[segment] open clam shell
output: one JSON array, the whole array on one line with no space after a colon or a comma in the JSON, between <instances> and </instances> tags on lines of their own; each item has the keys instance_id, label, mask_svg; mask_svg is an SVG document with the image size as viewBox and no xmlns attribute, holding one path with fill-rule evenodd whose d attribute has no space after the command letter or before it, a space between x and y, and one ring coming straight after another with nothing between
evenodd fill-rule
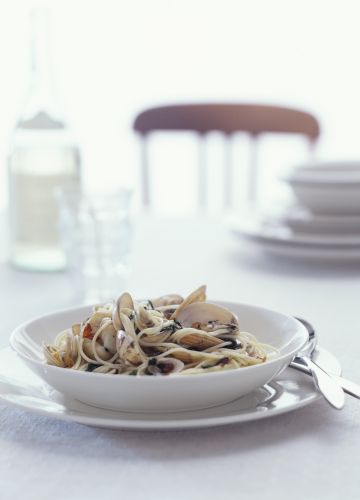
<instances>
[{"instance_id":1,"label":"open clam shell","mask_svg":"<svg viewBox=\"0 0 360 500\"><path fill-rule=\"evenodd\" d=\"M93 360L97 360L96 355L102 360L107 361L112 358L113 354L106 348L101 344L98 342L93 343L93 341L86 338L83 338L82 343L82 348L85 355L89 358ZM96 354L95 356L94 350L95 348Z\"/></svg>"},{"instance_id":2,"label":"open clam shell","mask_svg":"<svg viewBox=\"0 0 360 500\"><path fill-rule=\"evenodd\" d=\"M165 305L156 307L157 312L158 311L165 316L166 319L170 319L175 312L179 307L179 305L177 304L168 304L170 305Z\"/></svg>"},{"instance_id":3,"label":"open clam shell","mask_svg":"<svg viewBox=\"0 0 360 500\"><path fill-rule=\"evenodd\" d=\"M184 300L180 305L174 312L171 317L171 319L177 319L182 310L186 308L189 305L196 302L202 302L206 300L206 285L203 285L194 291L187 297Z\"/></svg>"},{"instance_id":4,"label":"open clam shell","mask_svg":"<svg viewBox=\"0 0 360 500\"><path fill-rule=\"evenodd\" d=\"M160 307L174 305L178 305L182 303L184 299L181 295L175 294L167 294L151 300L151 302L152 306L156 309Z\"/></svg>"},{"instance_id":5,"label":"open clam shell","mask_svg":"<svg viewBox=\"0 0 360 500\"><path fill-rule=\"evenodd\" d=\"M184 367L184 363L180 360L175 358L169 357L164 357L159 359L153 358L150 359L147 366L142 370L146 373L158 376L165 376L171 374L180 372Z\"/></svg>"},{"instance_id":6,"label":"open clam shell","mask_svg":"<svg viewBox=\"0 0 360 500\"><path fill-rule=\"evenodd\" d=\"M137 366L141 364L143 360L141 356L134 348L131 340L126 334L124 330L118 330L116 337L116 346L119 357L132 365Z\"/></svg>"},{"instance_id":7,"label":"open clam shell","mask_svg":"<svg viewBox=\"0 0 360 500\"><path fill-rule=\"evenodd\" d=\"M114 326L116 330L121 330L123 327L121 319L121 313L134 311L134 301L129 293L125 292L118 298L113 308L112 313L112 319Z\"/></svg>"},{"instance_id":8,"label":"open clam shell","mask_svg":"<svg viewBox=\"0 0 360 500\"><path fill-rule=\"evenodd\" d=\"M77 344L75 339L73 335L70 331L64 331L61 335L57 343L53 346L45 344L43 346L43 352L46 360L49 364L60 367L65 368L69 368L73 366L76 360L77 356Z\"/></svg>"},{"instance_id":9,"label":"open clam shell","mask_svg":"<svg viewBox=\"0 0 360 500\"><path fill-rule=\"evenodd\" d=\"M136 326L141 330L150 328L155 326L159 326L162 324L163 320L161 313L159 311L146 309L141 303L137 309L136 316Z\"/></svg>"},{"instance_id":10,"label":"open clam shell","mask_svg":"<svg viewBox=\"0 0 360 500\"><path fill-rule=\"evenodd\" d=\"M210 348L223 343L223 340L211 335L205 333L200 331L194 330L194 331L182 336L178 340L178 344L184 347L193 349L199 351L203 351Z\"/></svg>"},{"instance_id":11,"label":"open clam shell","mask_svg":"<svg viewBox=\"0 0 360 500\"><path fill-rule=\"evenodd\" d=\"M207 332L215 332L220 329L225 331L223 333L229 332L237 330L239 325L237 317L229 310L216 304L208 302L197 302L190 304L177 313L177 321L185 328L195 328Z\"/></svg>"}]
</instances>

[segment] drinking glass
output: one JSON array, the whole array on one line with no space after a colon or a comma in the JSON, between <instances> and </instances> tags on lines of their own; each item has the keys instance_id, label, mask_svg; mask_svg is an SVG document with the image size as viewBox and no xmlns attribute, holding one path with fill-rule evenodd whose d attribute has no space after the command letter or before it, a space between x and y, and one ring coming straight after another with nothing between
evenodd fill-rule
<instances>
[{"instance_id":1,"label":"drinking glass","mask_svg":"<svg viewBox=\"0 0 360 500\"><path fill-rule=\"evenodd\" d=\"M126 188L112 193L96 194L85 194L78 190L60 191L56 194L59 205L59 227L67 263L67 269L76 297L86 303L104 302L117 297L126 286L127 281L130 271L130 261L132 230L131 219L131 206L132 192Z\"/></svg>"}]
</instances>

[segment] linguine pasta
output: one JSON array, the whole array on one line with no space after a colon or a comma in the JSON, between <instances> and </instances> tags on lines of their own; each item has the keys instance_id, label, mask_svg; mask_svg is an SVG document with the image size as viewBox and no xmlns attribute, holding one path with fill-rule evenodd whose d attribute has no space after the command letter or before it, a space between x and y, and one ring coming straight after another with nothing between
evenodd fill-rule
<instances>
[{"instance_id":1,"label":"linguine pasta","mask_svg":"<svg viewBox=\"0 0 360 500\"><path fill-rule=\"evenodd\" d=\"M268 345L260 343L252 333L241 331L236 315L224 307L206 301L206 287L202 286L184 299L178 295L166 295L154 300L136 302L128 293L124 293L114 302L94 307L91 316L58 334L52 345L44 344L44 355L47 363L56 366L90 372L114 374L141 375L199 374L239 368L265 362L268 358L276 353L276 349Z\"/></svg>"}]
</instances>

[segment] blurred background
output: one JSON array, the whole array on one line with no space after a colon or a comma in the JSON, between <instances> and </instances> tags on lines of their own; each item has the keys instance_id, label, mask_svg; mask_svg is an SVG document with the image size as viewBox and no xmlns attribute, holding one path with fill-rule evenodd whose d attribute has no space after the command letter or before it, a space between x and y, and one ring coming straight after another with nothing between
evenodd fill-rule
<instances>
[{"instance_id":1,"label":"blurred background","mask_svg":"<svg viewBox=\"0 0 360 500\"><path fill-rule=\"evenodd\" d=\"M314 114L320 122L321 136L315 153L319 159L357 159L360 153L358 121L359 111L360 68L358 54L360 36L358 26L359 3L355 0L316 1L256 0L162 0L80 1L54 0L50 2L2 2L0 8L0 58L1 62L0 103L0 211L4 211L8 203L7 160L12 134L26 97L29 85L29 10L45 6L52 8L52 69L57 95L64 107L64 114L74 133L81 153L83 181L88 188L112 185L139 185L139 144L132 127L135 116L144 108L160 104L190 102L252 102L283 105L302 109ZM195 137L190 133L173 134L155 133L150 143L155 210L165 213L190 213L196 205L195 166L197 161ZM285 188L278 179L289 167L308 157L308 151L303 139L265 136L260 149L261 180L259 189L261 201L274 201L286 195ZM210 210L216 212L221 204L218 182L224 150L222 136L213 132L208 139ZM238 189L235 204L240 206L248 156L248 138L240 134L234 139L233 152Z\"/></svg>"}]
</instances>

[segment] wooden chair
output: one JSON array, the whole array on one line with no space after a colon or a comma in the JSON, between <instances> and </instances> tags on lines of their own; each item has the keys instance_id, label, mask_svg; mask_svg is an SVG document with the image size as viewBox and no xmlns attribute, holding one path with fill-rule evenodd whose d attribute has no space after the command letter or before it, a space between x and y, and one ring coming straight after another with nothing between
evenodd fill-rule
<instances>
[{"instance_id":1,"label":"wooden chair","mask_svg":"<svg viewBox=\"0 0 360 500\"><path fill-rule=\"evenodd\" d=\"M258 173L257 156L257 140L261 134L268 133L300 134L307 137L311 150L318 139L320 131L319 124L315 117L310 114L300 110L276 106L233 103L235 104L182 104L150 108L140 113L134 121L134 130L140 134L142 146L141 168L142 174L142 197L144 206L150 206L149 179L147 145L149 134L154 131L193 131L199 135L199 204L202 209L206 204L206 184L205 145L204 136L211 131L219 131L223 133L229 142L235 133L244 132L250 135L252 139L252 149L248 193L249 201L254 201L256 197L256 189ZM231 188L232 184L232 168L231 155L227 153L224 178L224 206L228 209L232 204Z\"/></svg>"}]
</instances>

